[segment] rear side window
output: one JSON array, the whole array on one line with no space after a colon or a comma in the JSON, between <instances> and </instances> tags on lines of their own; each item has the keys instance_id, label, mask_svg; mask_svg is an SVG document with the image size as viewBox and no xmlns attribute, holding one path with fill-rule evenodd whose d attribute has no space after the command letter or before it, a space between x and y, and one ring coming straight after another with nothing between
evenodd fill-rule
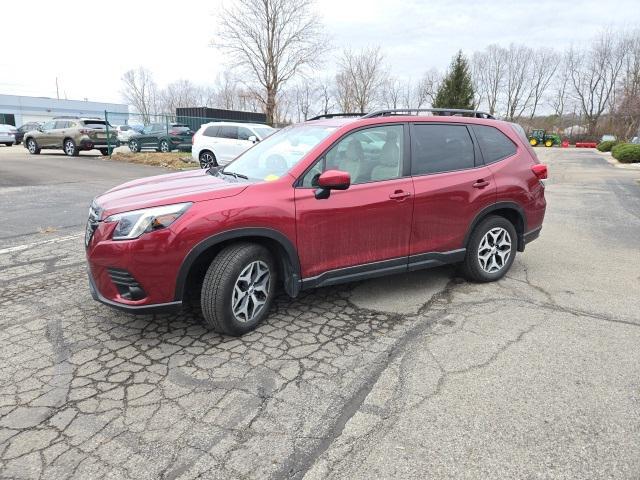
<instances>
[{"instance_id":1,"label":"rear side window","mask_svg":"<svg viewBox=\"0 0 640 480\"><path fill-rule=\"evenodd\" d=\"M466 126L462 125L435 125L415 124L411 136L412 162L411 175L419 175L474 168L475 164L474 146Z\"/></svg>"},{"instance_id":2,"label":"rear side window","mask_svg":"<svg viewBox=\"0 0 640 480\"><path fill-rule=\"evenodd\" d=\"M486 164L493 163L503 159L516 153L516 145L504 134L496 128L488 126L478 125L474 125L473 128Z\"/></svg>"},{"instance_id":3,"label":"rear side window","mask_svg":"<svg viewBox=\"0 0 640 480\"><path fill-rule=\"evenodd\" d=\"M203 134L204 136L213 137L218 137L220 127L216 126L209 126L204 130Z\"/></svg>"},{"instance_id":4,"label":"rear side window","mask_svg":"<svg viewBox=\"0 0 640 480\"><path fill-rule=\"evenodd\" d=\"M68 127L69 122L65 121L56 121L54 127L54 129L63 129Z\"/></svg>"},{"instance_id":5,"label":"rear side window","mask_svg":"<svg viewBox=\"0 0 640 480\"><path fill-rule=\"evenodd\" d=\"M238 127L232 126L222 126L221 128L220 126L220 131L218 136L222 138L234 139L238 139Z\"/></svg>"}]
</instances>

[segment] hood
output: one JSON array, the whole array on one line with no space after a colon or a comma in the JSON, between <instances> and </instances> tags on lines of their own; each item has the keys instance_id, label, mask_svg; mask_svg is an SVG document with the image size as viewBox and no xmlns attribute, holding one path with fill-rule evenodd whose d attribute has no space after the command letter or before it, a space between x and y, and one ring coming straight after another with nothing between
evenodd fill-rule
<instances>
[{"instance_id":1,"label":"hood","mask_svg":"<svg viewBox=\"0 0 640 480\"><path fill-rule=\"evenodd\" d=\"M226 179L212 176L202 169L183 172L160 175L131 181L117 186L97 197L95 201L104 212L105 216L127 211L189 201L196 202L218 199L233 196L238 194L248 187L248 183L237 183L232 178Z\"/></svg>"}]
</instances>

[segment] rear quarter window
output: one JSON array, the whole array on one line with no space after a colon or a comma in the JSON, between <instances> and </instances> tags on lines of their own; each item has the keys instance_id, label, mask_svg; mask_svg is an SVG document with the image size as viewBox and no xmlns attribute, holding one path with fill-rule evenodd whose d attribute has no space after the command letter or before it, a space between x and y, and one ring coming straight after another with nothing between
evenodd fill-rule
<instances>
[{"instance_id":1,"label":"rear quarter window","mask_svg":"<svg viewBox=\"0 0 640 480\"><path fill-rule=\"evenodd\" d=\"M501 160L515 154L517 150L517 148L513 141L498 129L494 127L481 125L474 125L473 129L485 162L485 164L493 163Z\"/></svg>"}]
</instances>

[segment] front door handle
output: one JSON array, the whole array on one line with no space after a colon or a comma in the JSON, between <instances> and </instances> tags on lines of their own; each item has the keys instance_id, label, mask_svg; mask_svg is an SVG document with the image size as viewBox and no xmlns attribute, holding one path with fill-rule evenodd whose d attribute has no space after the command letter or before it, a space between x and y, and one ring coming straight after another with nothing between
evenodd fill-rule
<instances>
[{"instance_id":1,"label":"front door handle","mask_svg":"<svg viewBox=\"0 0 640 480\"><path fill-rule=\"evenodd\" d=\"M402 190L396 190L395 192L389 195L390 200L391 199L402 200L411 195L411 193L410 192L406 192Z\"/></svg>"},{"instance_id":2,"label":"front door handle","mask_svg":"<svg viewBox=\"0 0 640 480\"><path fill-rule=\"evenodd\" d=\"M475 188L483 188L489 185L489 182L483 179L478 179L472 186Z\"/></svg>"}]
</instances>

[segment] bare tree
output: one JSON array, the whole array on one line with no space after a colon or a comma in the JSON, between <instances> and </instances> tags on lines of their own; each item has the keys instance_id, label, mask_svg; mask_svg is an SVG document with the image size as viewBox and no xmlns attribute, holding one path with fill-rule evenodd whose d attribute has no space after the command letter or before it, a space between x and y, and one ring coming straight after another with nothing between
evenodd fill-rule
<instances>
[{"instance_id":1,"label":"bare tree","mask_svg":"<svg viewBox=\"0 0 640 480\"><path fill-rule=\"evenodd\" d=\"M379 46L374 48L367 48L354 52L348 49L344 51L339 65L339 69L336 79L339 101L342 107L350 107L361 113L365 112L375 104L379 99L382 87L387 77L384 68L383 55Z\"/></svg>"},{"instance_id":2,"label":"bare tree","mask_svg":"<svg viewBox=\"0 0 640 480\"><path fill-rule=\"evenodd\" d=\"M507 72L507 51L503 48L494 44L489 46L482 52L475 52L472 58L472 62L473 76L479 92L482 99L486 100L489 113L493 115L496 114L500 95L504 85Z\"/></svg>"},{"instance_id":3,"label":"bare tree","mask_svg":"<svg viewBox=\"0 0 640 480\"><path fill-rule=\"evenodd\" d=\"M572 92L579 104L586 122L589 134L594 135L599 119L607 108L622 69L625 57L626 41L608 32L604 32L596 39L587 51L579 51L573 48L569 50L568 59Z\"/></svg>"},{"instance_id":4,"label":"bare tree","mask_svg":"<svg viewBox=\"0 0 640 480\"><path fill-rule=\"evenodd\" d=\"M530 60L533 53L531 49L523 45L519 45L511 44L506 52L506 118L511 121L521 117L529 105L531 99L530 80Z\"/></svg>"},{"instance_id":5,"label":"bare tree","mask_svg":"<svg viewBox=\"0 0 640 480\"><path fill-rule=\"evenodd\" d=\"M382 84L382 98L385 108L395 109L399 108L399 105L402 97L402 93L405 89L403 83L398 79L394 77L388 77Z\"/></svg>"},{"instance_id":6,"label":"bare tree","mask_svg":"<svg viewBox=\"0 0 640 480\"><path fill-rule=\"evenodd\" d=\"M122 78L123 85L122 94L127 103L131 105L141 117L143 123L150 123L152 115L156 113L157 109L157 88L150 72L141 67L137 70L130 70L125 73Z\"/></svg>"},{"instance_id":7,"label":"bare tree","mask_svg":"<svg viewBox=\"0 0 640 480\"><path fill-rule=\"evenodd\" d=\"M242 91L240 87L240 81L231 73L227 71L217 76L213 89L214 90L213 103L216 107L231 110L238 109L243 102L241 95Z\"/></svg>"},{"instance_id":8,"label":"bare tree","mask_svg":"<svg viewBox=\"0 0 640 480\"><path fill-rule=\"evenodd\" d=\"M561 119L563 117L567 103L567 99L570 79L570 71L568 61L569 57L566 52L562 56L560 62L560 66L557 70L553 82L553 92L551 100L551 105L554 111L555 115Z\"/></svg>"},{"instance_id":9,"label":"bare tree","mask_svg":"<svg viewBox=\"0 0 640 480\"><path fill-rule=\"evenodd\" d=\"M531 72L530 70L531 82L530 93L531 105L530 118L533 119L544 94L547 90L557 71L559 64L559 58L556 52L551 49L541 48L534 51L531 61Z\"/></svg>"},{"instance_id":10,"label":"bare tree","mask_svg":"<svg viewBox=\"0 0 640 480\"><path fill-rule=\"evenodd\" d=\"M318 89L318 94L319 110L321 114L326 114L330 113L330 110L334 108L333 99L332 88L333 90L332 82L330 78L324 78L320 83Z\"/></svg>"},{"instance_id":11,"label":"bare tree","mask_svg":"<svg viewBox=\"0 0 640 480\"><path fill-rule=\"evenodd\" d=\"M622 127L620 133L625 139L637 135L640 128L640 30L628 32L626 44L627 46L620 87L619 99L616 105L615 113Z\"/></svg>"},{"instance_id":12,"label":"bare tree","mask_svg":"<svg viewBox=\"0 0 640 480\"><path fill-rule=\"evenodd\" d=\"M410 107L421 108L433 103L442 79L441 74L436 69L432 68L423 75L416 86L414 95L416 104Z\"/></svg>"},{"instance_id":13,"label":"bare tree","mask_svg":"<svg viewBox=\"0 0 640 480\"><path fill-rule=\"evenodd\" d=\"M298 122L304 121L310 118L310 113L315 103L318 96L318 88L312 82L304 81L303 83L296 85L293 89L293 94L294 96Z\"/></svg>"},{"instance_id":14,"label":"bare tree","mask_svg":"<svg viewBox=\"0 0 640 480\"><path fill-rule=\"evenodd\" d=\"M177 108L186 107L196 107L205 105L207 96L203 88L195 85L189 80L182 79L171 83L164 89L160 93L160 103L163 113L174 114Z\"/></svg>"},{"instance_id":15,"label":"bare tree","mask_svg":"<svg viewBox=\"0 0 640 480\"><path fill-rule=\"evenodd\" d=\"M319 20L312 10L312 0L238 0L234 5L224 7L220 10L219 21L220 27L215 44L232 56L237 65L245 69L255 83L262 88L253 90L259 97L264 107L268 123L273 123L278 95L281 88L300 71L316 64L320 55L326 47Z\"/></svg>"}]
</instances>

